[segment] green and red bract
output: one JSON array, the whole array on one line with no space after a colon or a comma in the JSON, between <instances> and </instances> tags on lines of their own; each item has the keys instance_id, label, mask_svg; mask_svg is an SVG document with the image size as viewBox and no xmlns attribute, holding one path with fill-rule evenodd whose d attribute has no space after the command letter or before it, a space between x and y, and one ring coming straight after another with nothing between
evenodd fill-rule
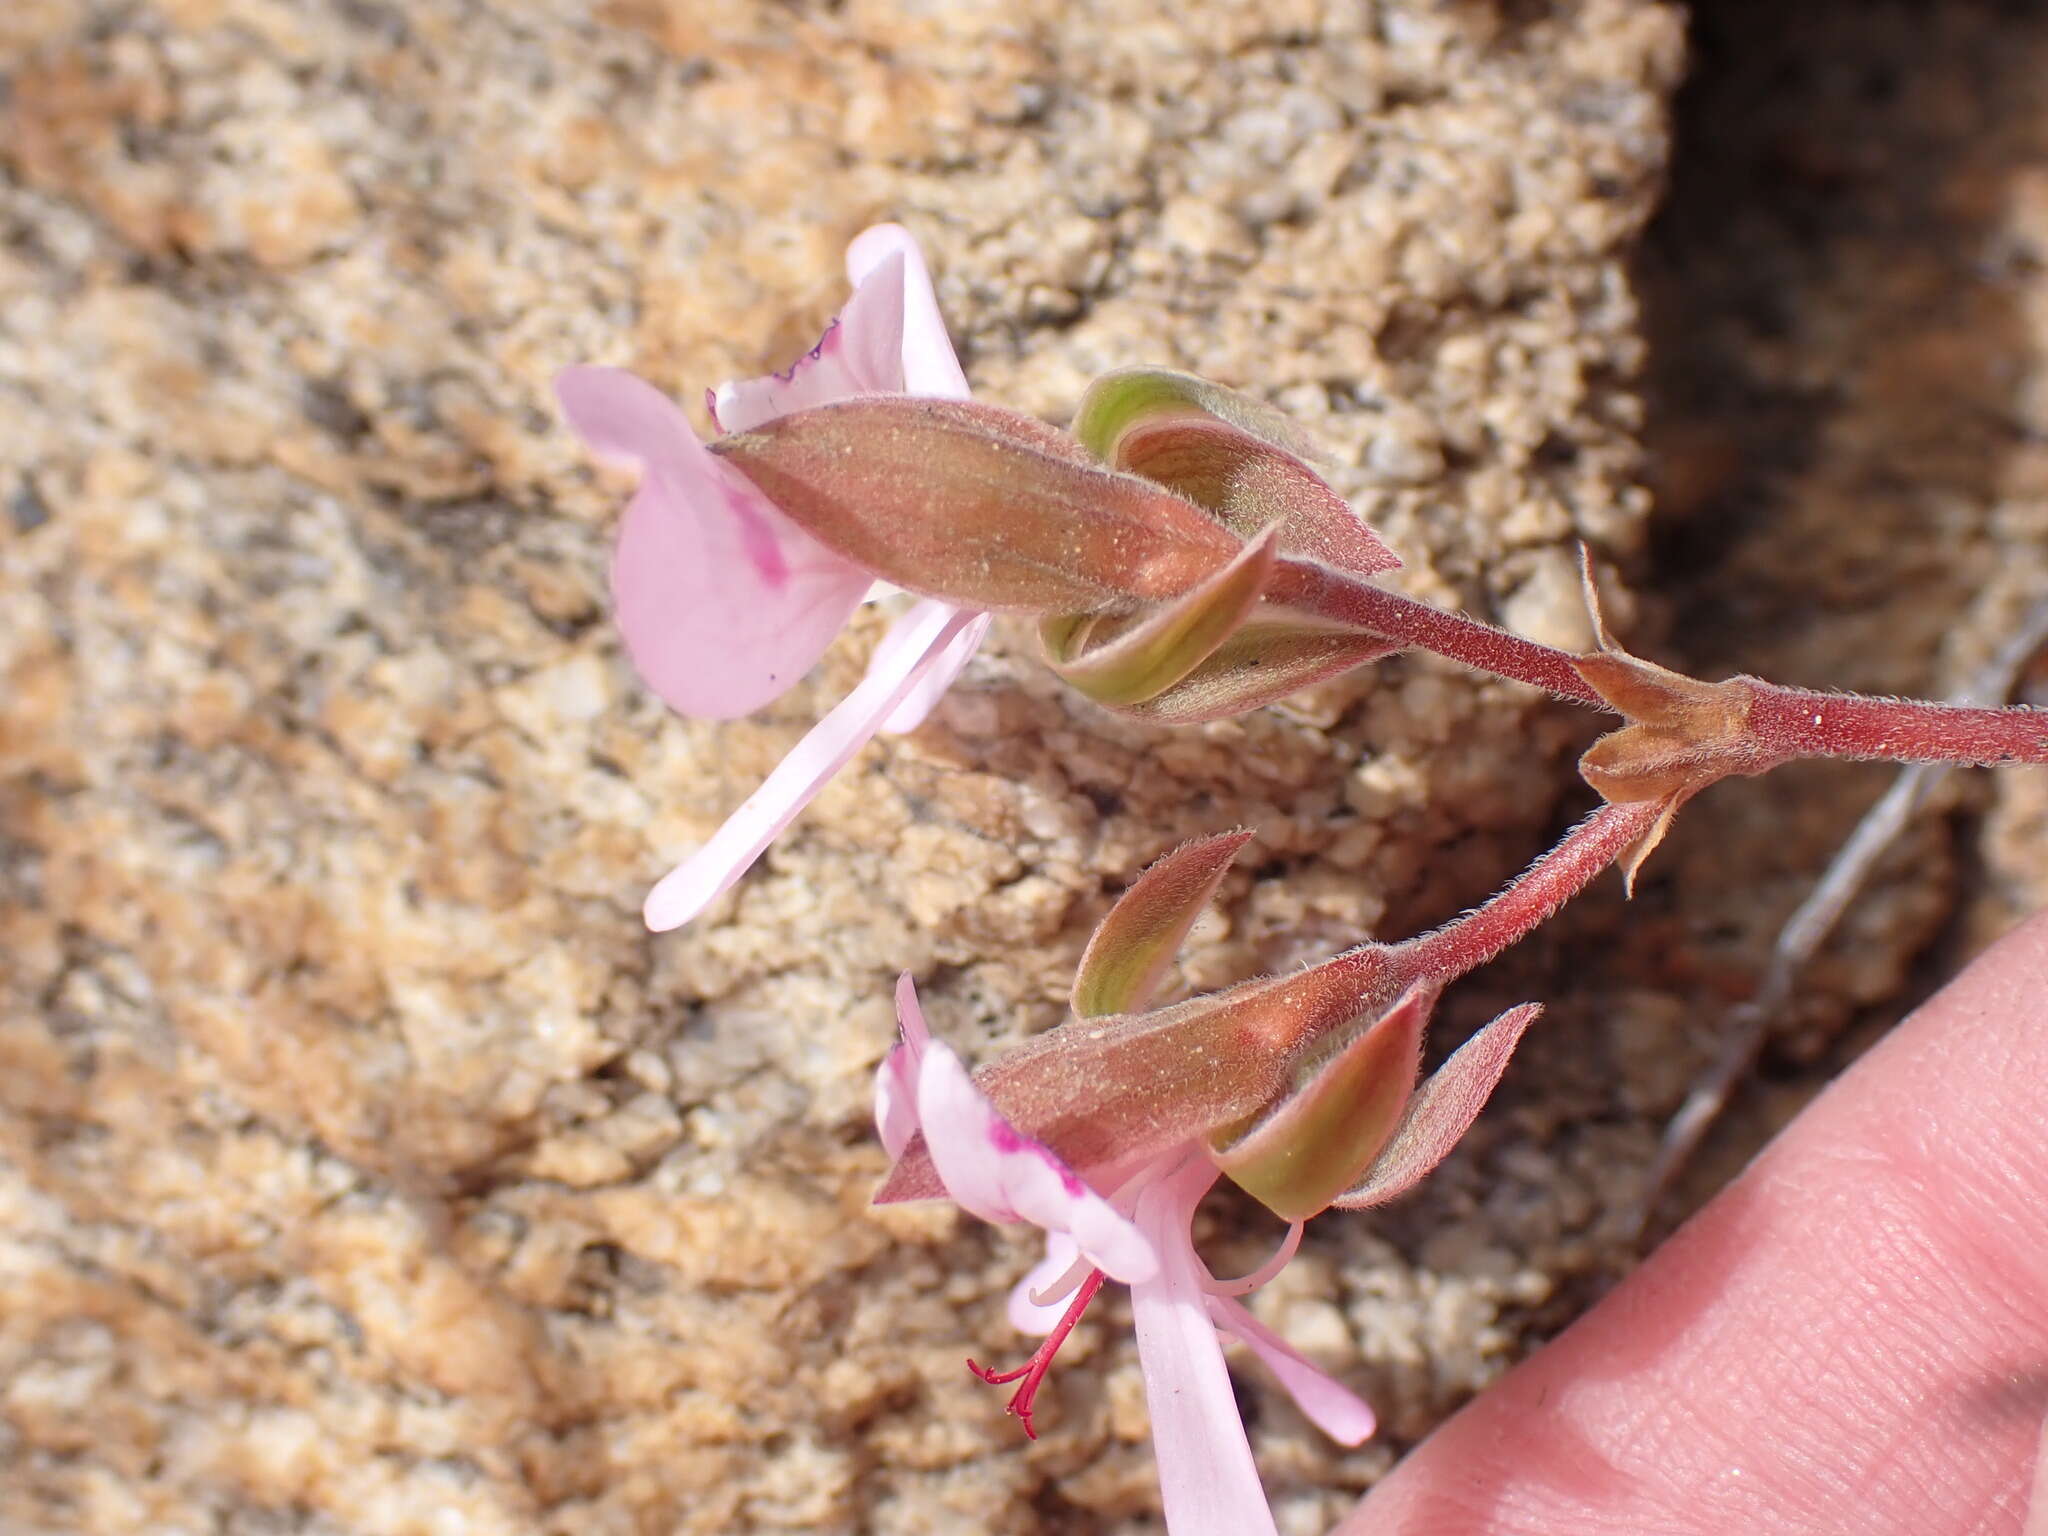
<instances>
[{"instance_id":1,"label":"green and red bract","mask_svg":"<svg viewBox=\"0 0 2048 1536\"><path fill-rule=\"evenodd\" d=\"M1048 613L1124 612L1187 592L1237 557L1243 542L1181 496L1136 476L1113 470L1059 431L1021 413L972 401L869 395L794 413L713 445L792 521L831 550L895 585L959 605L1003 612Z\"/></svg>"}]
</instances>

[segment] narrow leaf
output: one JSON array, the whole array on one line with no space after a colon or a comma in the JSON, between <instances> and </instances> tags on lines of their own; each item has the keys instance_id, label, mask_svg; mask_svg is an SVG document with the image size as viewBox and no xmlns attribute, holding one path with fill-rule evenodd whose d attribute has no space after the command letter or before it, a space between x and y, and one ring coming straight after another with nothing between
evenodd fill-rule
<instances>
[{"instance_id":1,"label":"narrow leaf","mask_svg":"<svg viewBox=\"0 0 2048 1536\"><path fill-rule=\"evenodd\" d=\"M1242 829L1191 841L1160 857L1126 890L1097 927L1080 961L1071 995L1072 1012L1083 1018L1128 1013L1144 1007L1196 918L1212 898L1235 855L1254 834Z\"/></svg>"}]
</instances>

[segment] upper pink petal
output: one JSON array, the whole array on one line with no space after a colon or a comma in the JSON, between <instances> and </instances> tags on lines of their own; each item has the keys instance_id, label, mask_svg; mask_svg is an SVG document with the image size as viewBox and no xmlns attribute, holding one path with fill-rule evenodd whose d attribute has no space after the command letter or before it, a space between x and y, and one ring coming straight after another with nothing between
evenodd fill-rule
<instances>
[{"instance_id":1,"label":"upper pink petal","mask_svg":"<svg viewBox=\"0 0 2048 1536\"><path fill-rule=\"evenodd\" d=\"M1148 1186L1139 1196L1134 1220L1159 1254L1159 1274L1150 1282L1132 1287L1132 1304L1167 1525L1173 1536L1276 1536L1276 1529L1249 1448L1204 1289L1206 1271L1192 1246L1188 1228L1195 1207L1218 1175L1206 1157L1191 1155L1177 1172Z\"/></svg>"},{"instance_id":2,"label":"upper pink petal","mask_svg":"<svg viewBox=\"0 0 2048 1536\"><path fill-rule=\"evenodd\" d=\"M907 971L900 976L896 991L896 1006L902 1039L878 1066L875 1093L875 1112L878 1134L892 1161L900 1156L917 1130L915 1087L919 1064L930 1038L912 978Z\"/></svg>"},{"instance_id":3,"label":"upper pink petal","mask_svg":"<svg viewBox=\"0 0 2048 1536\"><path fill-rule=\"evenodd\" d=\"M905 393L904 357L906 280L904 258L894 254L859 281L852 296L816 346L784 372L722 385L713 394L712 409L719 427L726 432L743 432L780 416L865 393Z\"/></svg>"},{"instance_id":4,"label":"upper pink petal","mask_svg":"<svg viewBox=\"0 0 2048 1536\"><path fill-rule=\"evenodd\" d=\"M911 394L965 399L971 392L949 339L926 264L913 237L900 225L884 224L870 227L850 243L845 260L850 281L859 286L896 256L902 257L902 390Z\"/></svg>"},{"instance_id":5,"label":"upper pink petal","mask_svg":"<svg viewBox=\"0 0 2048 1536\"><path fill-rule=\"evenodd\" d=\"M726 718L748 713L785 691L816 662L871 585L871 574L833 554L780 513L749 481L705 450L674 401L635 376L613 368L577 367L559 373L554 386L569 423L602 457L639 466L642 479L621 523L612 568L613 595L622 635L637 672L673 709L696 718Z\"/></svg>"},{"instance_id":6,"label":"upper pink petal","mask_svg":"<svg viewBox=\"0 0 2048 1536\"><path fill-rule=\"evenodd\" d=\"M1159 1264L1149 1241L1045 1147L1012 1127L975 1085L956 1055L935 1041L926 1050L919 1072L917 1099L919 1121L934 1164L948 1193L962 1208L991 1222L1027 1221L1050 1232L1068 1232L1082 1255L1113 1278L1132 1283L1151 1278Z\"/></svg>"},{"instance_id":7,"label":"upper pink petal","mask_svg":"<svg viewBox=\"0 0 2048 1536\"><path fill-rule=\"evenodd\" d=\"M1211 1293L1207 1303L1214 1322L1246 1342L1276 1376L1308 1418L1333 1439L1349 1447L1361 1443L1375 1430L1375 1416L1368 1403L1311 1363L1234 1298Z\"/></svg>"},{"instance_id":8,"label":"upper pink petal","mask_svg":"<svg viewBox=\"0 0 2048 1536\"><path fill-rule=\"evenodd\" d=\"M699 850L658 883L647 898L643 915L650 930L665 931L686 923L739 879L774 839L873 735L915 684L926 663L941 654L970 616L934 604L932 610L906 616L902 622L912 627L911 640L899 649L896 670L869 673L847 698L825 715Z\"/></svg>"}]
</instances>

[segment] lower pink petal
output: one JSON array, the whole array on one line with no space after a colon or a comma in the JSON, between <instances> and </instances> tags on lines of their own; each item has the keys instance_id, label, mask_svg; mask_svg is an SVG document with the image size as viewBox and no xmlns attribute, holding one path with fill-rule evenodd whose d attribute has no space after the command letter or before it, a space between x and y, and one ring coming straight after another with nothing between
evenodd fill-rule
<instances>
[{"instance_id":1,"label":"lower pink petal","mask_svg":"<svg viewBox=\"0 0 2048 1536\"><path fill-rule=\"evenodd\" d=\"M670 707L691 718L724 719L750 714L794 685L820 658L856 608L870 583L869 573L819 551L804 551L795 539L773 543L779 563L765 572L747 541L737 496L707 477L683 485L658 470L646 478L622 520L611 572L616 619L636 672Z\"/></svg>"},{"instance_id":2,"label":"lower pink petal","mask_svg":"<svg viewBox=\"0 0 2048 1536\"><path fill-rule=\"evenodd\" d=\"M1207 1302L1214 1321L1249 1345L1279 1380L1306 1416L1332 1439L1348 1447L1360 1444L1373 1433L1376 1421L1372 1409L1363 1400L1309 1362L1281 1337L1232 1298L1211 1294Z\"/></svg>"},{"instance_id":3,"label":"lower pink petal","mask_svg":"<svg viewBox=\"0 0 2048 1536\"><path fill-rule=\"evenodd\" d=\"M900 672L871 674L816 725L698 851L653 887L643 911L648 928L665 932L687 922L738 880L774 839L873 735L921 674L922 667L945 647L971 615L941 610L925 616L916 633L922 643L908 648Z\"/></svg>"},{"instance_id":4,"label":"lower pink petal","mask_svg":"<svg viewBox=\"0 0 2048 1536\"><path fill-rule=\"evenodd\" d=\"M1203 1286L1206 1272L1192 1246L1188 1228L1195 1207L1218 1175L1215 1168L1197 1153L1172 1175L1148 1187L1139 1198L1134 1218L1160 1255L1160 1272L1153 1281L1132 1288L1132 1304L1167 1525L1173 1536L1277 1536L1248 1444Z\"/></svg>"},{"instance_id":5,"label":"lower pink petal","mask_svg":"<svg viewBox=\"0 0 2048 1536\"><path fill-rule=\"evenodd\" d=\"M900 734L915 729L949 688L979 648L988 631L993 615L981 612L958 634L924 672L917 684L884 722L881 729L884 734Z\"/></svg>"}]
</instances>

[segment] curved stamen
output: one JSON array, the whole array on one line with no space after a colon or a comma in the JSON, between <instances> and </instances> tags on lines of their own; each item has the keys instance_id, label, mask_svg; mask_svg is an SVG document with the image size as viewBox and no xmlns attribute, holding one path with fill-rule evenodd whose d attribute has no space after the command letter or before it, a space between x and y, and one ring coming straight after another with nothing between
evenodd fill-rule
<instances>
[{"instance_id":1,"label":"curved stamen","mask_svg":"<svg viewBox=\"0 0 2048 1536\"><path fill-rule=\"evenodd\" d=\"M1051 1282L1028 1292L1028 1298L1033 1305L1043 1307L1050 1306L1070 1294L1094 1266L1085 1256L1078 1256L1071 1265Z\"/></svg>"},{"instance_id":2,"label":"curved stamen","mask_svg":"<svg viewBox=\"0 0 2048 1536\"><path fill-rule=\"evenodd\" d=\"M1278 1275L1297 1253L1305 1223L1298 1221L1291 1224L1276 1253L1264 1264L1247 1275L1231 1280L1219 1280L1208 1274L1203 1282L1203 1289L1211 1295L1241 1297L1266 1284Z\"/></svg>"}]
</instances>

